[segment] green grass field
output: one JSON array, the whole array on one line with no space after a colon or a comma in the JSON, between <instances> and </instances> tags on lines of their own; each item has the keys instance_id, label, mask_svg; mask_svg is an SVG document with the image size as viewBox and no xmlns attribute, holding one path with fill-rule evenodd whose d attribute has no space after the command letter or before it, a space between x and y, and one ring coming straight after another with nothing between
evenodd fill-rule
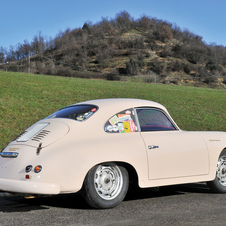
<instances>
[{"instance_id":1,"label":"green grass field","mask_svg":"<svg viewBox=\"0 0 226 226\"><path fill-rule=\"evenodd\" d=\"M39 120L45 117L62 107L82 101L94 99L109 98L135 98L151 100L163 104L168 110L181 129L186 130L207 130L226 131L226 91L217 89L201 88L188 87L172 85L154 84L128 82L122 82L98 80L92 80L51 76L27 74L22 73L4 72L0 71L0 148L2 148L20 133L34 123Z\"/></svg>"}]
</instances>

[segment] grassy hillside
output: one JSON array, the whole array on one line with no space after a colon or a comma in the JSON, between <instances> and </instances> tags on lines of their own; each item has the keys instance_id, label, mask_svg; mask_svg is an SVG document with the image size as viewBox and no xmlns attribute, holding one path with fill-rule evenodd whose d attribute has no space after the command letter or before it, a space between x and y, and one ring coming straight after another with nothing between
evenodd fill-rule
<instances>
[{"instance_id":1,"label":"grassy hillside","mask_svg":"<svg viewBox=\"0 0 226 226\"><path fill-rule=\"evenodd\" d=\"M167 108L174 119L181 129L186 130L210 130L225 131L226 119L226 91L204 88L198 88L169 85L127 82L97 80L90 80L75 78L69 78L53 76L36 75L20 73L6 72L0 71L0 148L2 148L17 135L35 122L47 116L62 107L78 102L92 99L109 98L137 98L151 100L161 103Z\"/></svg>"}]
</instances>

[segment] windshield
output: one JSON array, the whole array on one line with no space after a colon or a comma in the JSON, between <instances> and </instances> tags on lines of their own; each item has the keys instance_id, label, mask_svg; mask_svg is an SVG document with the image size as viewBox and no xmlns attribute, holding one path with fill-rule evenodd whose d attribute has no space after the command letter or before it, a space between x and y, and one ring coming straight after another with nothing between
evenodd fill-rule
<instances>
[{"instance_id":1,"label":"windshield","mask_svg":"<svg viewBox=\"0 0 226 226\"><path fill-rule=\"evenodd\" d=\"M71 105L73 106L66 107L59 110L51 115L47 117L47 119L56 118L65 118L72 119L78 121L84 121L93 115L98 109L98 107L94 105Z\"/></svg>"}]
</instances>

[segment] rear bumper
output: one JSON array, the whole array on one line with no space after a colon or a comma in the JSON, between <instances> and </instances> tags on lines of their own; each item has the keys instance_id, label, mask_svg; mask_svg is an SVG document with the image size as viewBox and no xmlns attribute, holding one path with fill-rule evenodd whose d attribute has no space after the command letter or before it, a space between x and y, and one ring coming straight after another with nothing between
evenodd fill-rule
<instances>
[{"instance_id":1,"label":"rear bumper","mask_svg":"<svg viewBox=\"0 0 226 226\"><path fill-rule=\"evenodd\" d=\"M0 190L2 191L26 194L54 195L59 194L61 189L59 184L52 183L48 183L32 182L27 180L25 181L14 180L6 179L0 179Z\"/></svg>"}]
</instances>

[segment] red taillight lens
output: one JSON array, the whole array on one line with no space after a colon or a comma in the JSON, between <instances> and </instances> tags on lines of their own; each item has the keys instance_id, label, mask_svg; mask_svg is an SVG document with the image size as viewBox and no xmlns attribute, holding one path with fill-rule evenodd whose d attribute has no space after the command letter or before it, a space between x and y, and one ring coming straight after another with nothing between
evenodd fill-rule
<instances>
[{"instance_id":1,"label":"red taillight lens","mask_svg":"<svg viewBox=\"0 0 226 226\"><path fill-rule=\"evenodd\" d=\"M42 166L41 165L37 165L34 169L35 174L36 173L38 173L42 170Z\"/></svg>"}]
</instances>

